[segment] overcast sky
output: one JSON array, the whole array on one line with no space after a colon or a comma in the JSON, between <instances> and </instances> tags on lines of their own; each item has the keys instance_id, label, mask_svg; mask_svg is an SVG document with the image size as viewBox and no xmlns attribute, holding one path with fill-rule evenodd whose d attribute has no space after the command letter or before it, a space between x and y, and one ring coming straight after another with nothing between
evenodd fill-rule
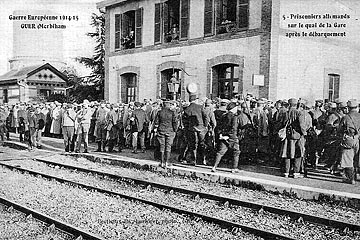
<instances>
[{"instance_id":1,"label":"overcast sky","mask_svg":"<svg viewBox=\"0 0 360 240\"><path fill-rule=\"evenodd\" d=\"M14 56L12 56L13 52L13 21L9 20L9 15L13 14L13 11L18 10L28 11L37 10L50 10L62 15L75 15L80 17L78 21L63 22L66 24L66 29L63 30L64 40L64 61L69 64L73 65L77 68L80 75L86 75L89 71L82 66L74 62L74 58L78 56L91 56L94 45L93 40L85 35L87 32L92 31L90 24L90 19L91 13L98 13L98 9L96 9L96 4L100 0L0 0L0 75L1 75L8 71L8 60Z\"/></svg>"}]
</instances>

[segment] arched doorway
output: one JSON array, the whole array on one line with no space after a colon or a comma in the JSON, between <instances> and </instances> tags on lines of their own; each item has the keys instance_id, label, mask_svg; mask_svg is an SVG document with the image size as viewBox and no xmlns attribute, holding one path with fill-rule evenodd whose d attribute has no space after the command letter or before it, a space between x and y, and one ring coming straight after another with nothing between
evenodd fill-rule
<instances>
[{"instance_id":1,"label":"arched doorway","mask_svg":"<svg viewBox=\"0 0 360 240\"><path fill-rule=\"evenodd\" d=\"M212 69L212 77L213 75L212 83L212 96L215 97L219 97L223 99L230 99L234 97L239 94L239 78L240 72L239 65L235 64L221 64L214 66Z\"/></svg>"},{"instance_id":2,"label":"arched doorway","mask_svg":"<svg viewBox=\"0 0 360 240\"><path fill-rule=\"evenodd\" d=\"M181 71L180 69L170 68L171 69L166 69L162 71L161 72L161 98L166 99L175 100L180 98L181 94L181 83L180 79Z\"/></svg>"},{"instance_id":3,"label":"arched doorway","mask_svg":"<svg viewBox=\"0 0 360 240\"><path fill-rule=\"evenodd\" d=\"M127 103L136 101L138 92L137 91L137 74L133 73L126 73L121 75L121 99L123 103Z\"/></svg>"}]
</instances>

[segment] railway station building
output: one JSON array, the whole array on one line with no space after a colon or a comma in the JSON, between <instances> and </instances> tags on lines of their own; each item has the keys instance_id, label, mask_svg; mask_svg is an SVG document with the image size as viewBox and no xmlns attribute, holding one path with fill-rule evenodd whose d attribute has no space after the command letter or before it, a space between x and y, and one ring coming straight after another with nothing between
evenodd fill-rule
<instances>
[{"instance_id":1,"label":"railway station building","mask_svg":"<svg viewBox=\"0 0 360 240\"><path fill-rule=\"evenodd\" d=\"M213 97L230 98L239 94L251 93L255 96L267 98L273 100L293 97L304 98L312 101L319 98L333 101L337 98L360 98L360 62L356 60L360 52L360 47L358 43L359 23L355 21L357 4L350 8L338 1L328 0L311 1L307 4L298 0L132 0L105 0L97 4L98 8L105 9L106 14L105 47L106 51L105 66L105 99L114 102L127 102L145 99L168 98L188 99L187 84L194 83L198 86L198 97ZM346 27L319 29L317 25L323 22L346 24ZM346 36L311 36L323 32L345 33ZM336 15L340 18L325 19L325 14ZM320 15L321 19L316 19L308 13ZM345 18L346 14L351 15L351 19ZM301 36L302 32L306 32L308 36Z\"/></svg>"},{"instance_id":2,"label":"railway station building","mask_svg":"<svg viewBox=\"0 0 360 240\"><path fill-rule=\"evenodd\" d=\"M14 104L20 102L27 102L35 100L39 95L48 96L53 93L65 93L66 85L66 81L67 77L50 64L48 63L38 65L34 65L26 66L21 68L13 69L1 76L0 77L0 103L5 103Z\"/></svg>"}]
</instances>

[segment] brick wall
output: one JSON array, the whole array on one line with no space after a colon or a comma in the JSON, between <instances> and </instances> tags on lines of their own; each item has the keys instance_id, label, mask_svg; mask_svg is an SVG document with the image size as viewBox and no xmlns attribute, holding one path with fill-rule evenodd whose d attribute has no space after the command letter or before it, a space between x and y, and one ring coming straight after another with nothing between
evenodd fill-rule
<instances>
[{"instance_id":1,"label":"brick wall","mask_svg":"<svg viewBox=\"0 0 360 240\"><path fill-rule=\"evenodd\" d=\"M269 98L269 91L270 69L270 61L271 39L271 20L272 0L262 0L261 24L260 50L260 73L258 74L264 75L264 86L259 87L259 97Z\"/></svg>"}]
</instances>

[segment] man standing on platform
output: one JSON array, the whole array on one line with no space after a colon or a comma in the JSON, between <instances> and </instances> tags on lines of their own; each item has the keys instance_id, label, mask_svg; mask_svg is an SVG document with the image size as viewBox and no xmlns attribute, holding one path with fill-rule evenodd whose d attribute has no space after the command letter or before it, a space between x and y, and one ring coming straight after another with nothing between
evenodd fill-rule
<instances>
[{"instance_id":1,"label":"man standing on platform","mask_svg":"<svg viewBox=\"0 0 360 240\"><path fill-rule=\"evenodd\" d=\"M339 127L339 135L342 139L341 146L341 155L340 166L344 169L345 177L344 182L352 184L355 184L356 171L359 166L359 147L360 115L358 105L357 99L352 99L347 102L349 113L344 116L341 121Z\"/></svg>"},{"instance_id":2,"label":"man standing on platform","mask_svg":"<svg viewBox=\"0 0 360 240\"><path fill-rule=\"evenodd\" d=\"M163 101L163 108L157 113L154 124L155 128L158 133L157 137L160 145L160 151L161 167L167 167L168 162L170 158L171 148L178 127L177 120L176 116L174 111L170 110L171 103L168 101Z\"/></svg>"},{"instance_id":3,"label":"man standing on platform","mask_svg":"<svg viewBox=\"0 0 360 240\"><path fill-rule=\"evenodd\" d=\"M6 133L6 123L7 115L5 109L5 108L2 104L0 107L0 140L3 141L4 141Z\"/></svg>"},{"instance_id":4,"label":"man standing on platform","mask_svg":"<svg viewBox=\"0 0 360 240\"><path fill-rule=\"evenodd\" d=\"M100 107L97 108L95 115L96 123L95 121L96 137L96 141L98 145L97 152L106 151L106 136L107 132L106 119L107 113L109 112L109 108L108 110L105 105L105 101L103 101L100 103Z\"/></svg>"},{"instance_id":5,"label":"man standing on platform","mask_svg":"<svg viewBox=\"0 0 360 240\"><path fill-rule=\"evenodd\" d=\"M145 112L141 107L141 103L139 102L135 102L135 109L132 113L130 120L132 136L132 141L133 153L137 153L138 139L139 137L140 141L140 145L143 153L145 152L145 145L144 140L145 142L145 137L144 124L148 122L148 120L147 116Z\"/></svg>"},{"instance_id":6,"label":"man standing on platform","mask_svg":"<svg viewBox=\"0 0 360 240\"><path fill-rule=\"evenodd\" d=\"M120 130L119 126L122 121L123 115L123 114L119 109L119 105L115 103L111 105L111 110L107 113L106 120L107 137L106 137L108 141L108 150L109 152L113 152L113 147L119 143L119 138ZM119 152L121 152L121 146L119 146Z\"/></svg>"},{"instance_id":7,"label":"man standing on platform","mask_svg":"<svg viewBox=\"0 0 360 240\"><path fill-rule=\"evenodd\" d=\"M76 118L78 123L77 134L77 139L76 148L75 152L78 153L80 152L80 149L82 141L84 140L84 153L88 153L88 134L90 126L91 118L91 117L93 113L92 111L89 107L89 101L84 99L82 109L78 112Z\"/></svg>"},{"instance_id":8,"label":"man standing on platform","mask_svg":"<svg viewBox=\"0 0 360 240\"><path fill-rule=\"evenodd\" d=\"M41 111L41 109L39 105L38 104L35 108L35 114L37 118L38 124L38 128L36 132L36 136L35 138L36 142L36 146L37 148L41 148L42 133L45 127L45 122L46 118L44 114Z\"/></svg>"},{"instance_id":9,"label":"man standing on platform","mask_svg":"<svg viewBox=\"0 0 360 240\"><path fill-rule=\"evenodd\" d=\"M75 122L76 117L76 113L73 108L71 104L68 104L63 107L65 107L64 114L63 112L61 123L65 149L66 152L70 152L72 151L70 145L71 147L72 140L74 136Z\"/></svg>"},{"instance_id":10,"label":"man standing on platform","mask_svg":"<svg viewBox=\"0 0 360 240\"><path fill-rule=\"evenodd\" d=\"M204 151L205 147L205 142L204 144L205 137L207 130L206 126L209 124L209 120L203 106L196 103L197 98L196 95L190 95L190 104L185 110L183 116L184 121L184 125L187 126L186 132L187 136L186 137L189 141L188 145L188 149L192 152L194 159L194 165L198 164L198 154L202 164L206 164Z\"/></svg>"},{"instance_id":11,"label":"man standing on platform","mask_svg":"<svg viewBox=\"0 0 360 240\"><path fill-rule=\"evenodd\" d=\"M283 115L281 120L282 124L282 127L286 127L286 138L282 142L280 153L280 157L284 160L284 177L289 177L291 167L291 163L293 162L294 176L292 177L297 178L302 177L300 174L302 157L304 157L304 153L305 137L307 133L305 118L301 117L301 112L297 109L298 101L297 99L292 98L288 100L289 108L286 114Z\"/></svg>"},{"instance_id":12,"label":"man standing on platform","mask_svg":"<svg viewBox=\"0 0 360 240\"><path fill-rule=\"evenodd\" d=\"M232 172L234 173L238 172L238 165L240 153L240 148L239 144L238 131L239 133L238 124L239 122L236 114L238 110L236 103L230 102L227 107L228 112L221 117L219 124L219 138L218 151L216 155L215 163L212 169L212 172L215 172L217 167L220 162L222 158L229 149L231 149L233 153L233 165Z\"/></svg>"}]
</instances>

